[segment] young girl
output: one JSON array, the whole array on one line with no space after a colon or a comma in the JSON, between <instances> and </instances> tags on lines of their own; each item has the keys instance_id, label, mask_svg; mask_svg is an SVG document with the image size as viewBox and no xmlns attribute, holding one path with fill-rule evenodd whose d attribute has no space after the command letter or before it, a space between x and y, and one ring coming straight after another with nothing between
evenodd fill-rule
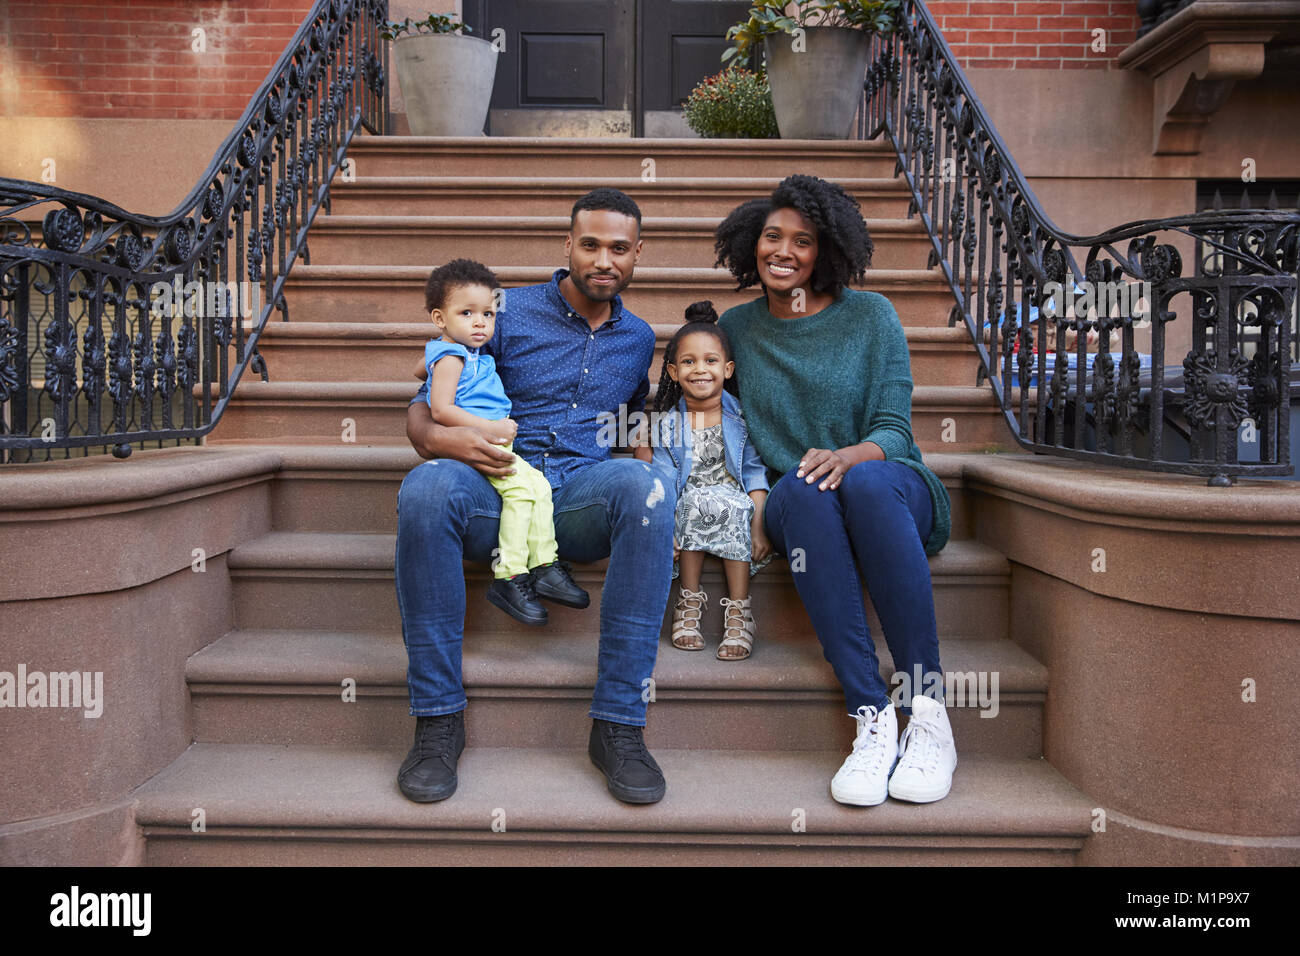
<instances>
[{"instance_id":1,"label":"young girl","mask_svg":"<svg viewBox=\"0 0 1300 956\"><path fill-rule=\"evenodd\" d=\"M749 593L749 577L771 558L771 547L764 530L763 512L768 490L766 470L749 438L737 398L728 390L734 370L730 345L710 301L693 303L686 311L686 321L667 345L655 406L656 416L646 444L635 449L636 458L667 469L674 478L677 494L675 540L682 584L674 611L672 643L682 650L702 650L706 645L698 625L708 600L699 582L705 553L722 558L729 596L719 602L725 610L724 634L716 656L721 660L743 660L752 654L754 624Z\"/></svg>"}]
</instances>

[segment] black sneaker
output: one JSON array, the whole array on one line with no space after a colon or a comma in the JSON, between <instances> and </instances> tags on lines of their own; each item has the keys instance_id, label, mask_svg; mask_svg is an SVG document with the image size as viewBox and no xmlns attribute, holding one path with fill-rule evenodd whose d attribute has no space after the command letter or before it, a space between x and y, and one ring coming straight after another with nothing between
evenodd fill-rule
<instances>
[{"instance_id":1,"label":"black sneaker","mask_svg":"<svg viewBox=\"0 0 1300 956\"><path fill-rule=\"evenodd\" d=\"M589 606L590 600L588 593L576 585L570 573L570 567L566 562L556 561L549 564L541 565L530 572L534 590L538 597L566 606L581 609Z\"/></svg>"},{"instance_id":2,"label":"black sneaker","mask_svg":"<svg viewBox=\"0 0 1300 956\"><path fill-rule=\"evenodd\" d=\"M548 614L532 587L530 574L524 573L505 579L494 579L487 590L487 600L520 622L531 625L545 625L548 620Z\"/></svg>"},{"instance_id":3,"label":"black sneaker","mask_svg":"<svg viewBox=\"0 0 1300 956\"><path fill-rule=\"evenodd\" d=\"M409 799L416 802L435 802L452 796L457 788L457 761L465 747L463 711L447 715L417 718L414 745L399 770L398 781L401 792Z\"/></svg>"},{"instance_id":4,"label":"black sneaker","mask_svg":"<svg viewBox=\"0 0 1300 956\"><path fill-rule=\"evenodd\" d=\"M590 736L589 752L592 762L606 775L609 791L621 801L639 804L655 803L665 795L666 782L658 765L645 747L642 728L595 719Z\"/></svg>"}]
</instances>

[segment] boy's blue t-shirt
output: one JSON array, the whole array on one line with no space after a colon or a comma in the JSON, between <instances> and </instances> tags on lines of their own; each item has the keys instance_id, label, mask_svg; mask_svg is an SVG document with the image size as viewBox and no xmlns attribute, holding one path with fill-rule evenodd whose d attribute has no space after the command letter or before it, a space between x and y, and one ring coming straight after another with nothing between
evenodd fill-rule
<instances>
[{"instance_id":1,"label":"boy's blue t-shirt","mask_svg":"<svg viewBox=\"0 0 1300 956\"><path fill-rule=\"evenodd\" d=\"M455 395L455 405L463 410L486 419L495 421L509 417L512 406L504 391L504 387L495 367L495 361L491 355L481 353L480 349L470 349L458 343L435 339L427 342L424 359L425 367L430 370L430 382L434 363L448 355L455 355L461 358L465 363L458 382Z\"/></svg>"}]
</instances>

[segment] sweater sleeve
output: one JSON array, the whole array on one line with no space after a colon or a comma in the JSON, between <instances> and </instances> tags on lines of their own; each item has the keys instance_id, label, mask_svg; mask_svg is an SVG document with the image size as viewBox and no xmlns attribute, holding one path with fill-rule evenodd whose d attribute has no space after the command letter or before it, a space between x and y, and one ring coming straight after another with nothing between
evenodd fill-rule
<instances>
[{"instance_id":1,"label":"sweater sleeve","mask_svg":"<svg viewBox=\"0 0 1300 956\"><path fill-rule=\"evenodd\" d=\"M861 442L873 442L881 448L887 460L906 458L914 444L911 429L911 399L913 387L906 336L892 304L881 295L882 306L878 317L874 335L876 347L868 359L867 376L874 393L868 404L868 419L860 424Z\"/></svg>"}]
</instances>

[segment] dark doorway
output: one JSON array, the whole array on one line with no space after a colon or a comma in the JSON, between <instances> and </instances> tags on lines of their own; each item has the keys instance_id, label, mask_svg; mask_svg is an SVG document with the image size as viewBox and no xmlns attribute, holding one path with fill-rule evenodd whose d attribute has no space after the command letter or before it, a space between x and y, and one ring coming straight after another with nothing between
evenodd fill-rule
<instances>
[{"instance_id":1,"label":"dark doorway","mask_svg":"<svg viewBox=\"0 0 1300 956\"><path fill-rule=\"evenodd\" d=\"M493 94L488 132L497 135L672 135L681 125L677 110L698 80L719 70L727 27L748 17L749 3L730 0L464 0L464 18L476 37L505 40Z\"/></svg>"}]
</instances>

